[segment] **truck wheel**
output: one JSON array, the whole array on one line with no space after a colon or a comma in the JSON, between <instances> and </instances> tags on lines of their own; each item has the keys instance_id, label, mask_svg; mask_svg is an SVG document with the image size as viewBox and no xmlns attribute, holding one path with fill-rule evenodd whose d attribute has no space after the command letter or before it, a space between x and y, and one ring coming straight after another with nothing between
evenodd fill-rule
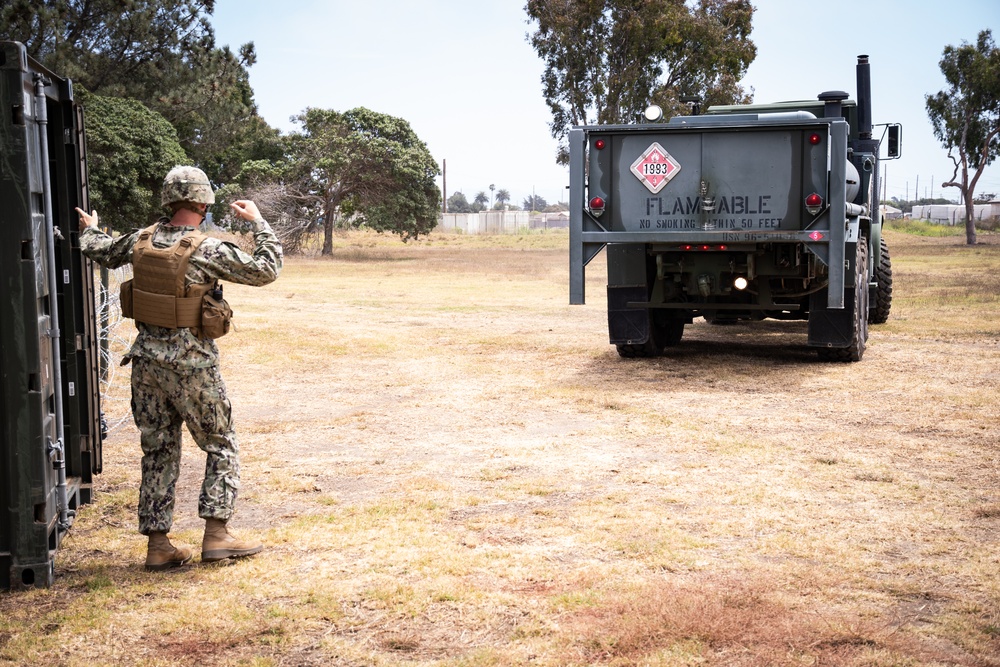
<instances>
[{"instance_id":1,"label":"truck wheel","mask_svg":"<svg viewBox=\"0 0 1000 667\"><path fill-rule=\"evenodd\" d=\"M643 358L657 356L649 351L648 341L647 344L638 345L626 344L619 344L615 346L620 357L625 358Z\"/></svg>"},{"instance_id":2,"label":"truck wheel","mask_svg":"<svg viewBox=\"0 0 1000 667\"><path fill-rule=\"evenodd\" d=\"M623 358L649 358L661 355L663 351L662 345L655 327L651 323L649 337L645 343L639 344L620 344L616 346L619 356Z\"/></svg>"},{"instance_id":3,"label":"truck wheel","mask_svg":"<svg viewBox=\"0 0 1000 667\"><path fill-rule=\"evenodd\" d=\"M684 319L673 313L659 309L650 311L650 317L651 329L655 332L655 336L657 341L661 347L672 347L678 345L682 339L685 323Z\"/></svg>"},{"instance_id":4,"label":"truck wheel","mask_svg":"<svg viewBox=\"0 0 1000 667\"><path fill-rule=\"evenodd\" d=\"M657 309L648 310L649 318L649 338L644 344L620 344L616 346L619 355L624 358L646 358L660 356L664 348L676 346L681 340L685 323L684 319Z\"/></svg>"},{"instance_id":5,"label":"truck wheel","mask_svg":"<svg viewBox=\"0 0 1000 667\"><path fill-rule=\"evenodd\" d=\"M844 348L822 348L818 350L820 359L827 361L837 361L848 362L861 360L865 351L868 334L869 295L868 284L868 245L865 237L860 237L856 244L856 253L853 302L853 333L850 345Z\"/></svg>"},{"instance_id":6,"label":"truck wheel","mask_svg":"<svg viewBox=\"0 0 1000 667\"><path fill-rule=\"evenodd\" d=\"M869 314L869 322L873 324L882 324L888 320L891 308L892 296L892 273L891 260L884 235L881 240L880 262L875 266L874 272L877 285L875 299Z\"/></svg>"}]
</instances>

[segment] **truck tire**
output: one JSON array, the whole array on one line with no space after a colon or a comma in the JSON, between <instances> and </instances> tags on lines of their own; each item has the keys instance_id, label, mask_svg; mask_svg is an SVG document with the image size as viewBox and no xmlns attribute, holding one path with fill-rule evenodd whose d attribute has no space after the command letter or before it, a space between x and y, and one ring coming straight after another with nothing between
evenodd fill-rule
<instances>
[{"instance_id":1,"label":"truck tire","mask_svg":"<svg viewBox=\"0 0 1000 667\"><path fill-rule=\"evenodd\" d=\"M644 358L657 356L660 352L654 352L651 346L647 340L647 343L638 345L632 344L619 344L615 346L620 357L625 358Z\"/></svg>"},{"instance_id":2,"label":"truck tire","mask_svg":"<svg viewBox=\"0 0 1000 667\"><path fill-rule=\"evenodd\" d=\"M856 244L855 268L853 302L853 331L850 344L843 348L822 348L818 350L820 359L826 361L855 362L861 360L865 351L868 332L869 298L868 279L868 260L869 256L867 240L861 236Z\"/></svg>"},{"instance_id":3,"label":"truck tire","mask_svg":"<svg viewBox=\"0 0 1000 667\"><path fill-rule=\"evenodd\" d=\"M673 313L661 309L652 311L650 315L651 327L656 333L657 341L662 348L673 347L679 344L683 336L685 324L685 319Z\"/></svg>"},{"instance_id":4,"label":"truck tire","mask_svg":"<svg viewBox=\"0 0 1000 667\"><path fill-rule=\"evenodd\" d=\"M644 344L620 344L616 346L619 356L626 358L648 358L662 355L665 347L673 347L680 343L686 321L681 317L667 313L659 309L651 309L648 311L649 317L649 337Z\"/></svg>"},{"instance_id":5,"label":"truck tire","mask_svg":"<svg viewBox=\"0 0 1000 667\"><path fill-rule=\"evenodd\" d=\"M892 274L891 259L884 235L881 242L880 262L873 268L877 285L875 296L875 301L872 305L869 315L869 322L873 324L883 324L888 320L891 308L892 296Z\"/></svg>"}]
</instances>

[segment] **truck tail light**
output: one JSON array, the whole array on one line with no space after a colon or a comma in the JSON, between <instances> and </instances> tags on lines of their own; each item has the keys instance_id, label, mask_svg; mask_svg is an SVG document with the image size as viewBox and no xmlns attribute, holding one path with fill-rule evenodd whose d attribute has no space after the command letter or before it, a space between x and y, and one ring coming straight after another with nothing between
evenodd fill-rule
<instances>
[{"instance_id":1,"label":"truck tail light","mask_svg":"<svg viewBox=\"0 0 1000 667\"><path fill-rule=\"evenodd\" d=\"M819 213L823 205L823 199L818 193L812 193L805 198L805 206L808 212L813 215Z\"/></svg>"},{"instance_id":2,"label":"truck tail light","mask_svg":"<svg viewBox=\"0 0 1000 667\"><path fill-rule=\"evenodd\" d=\"M600 216L604 212L605 206L605 200L598 196L592 198L589 203L589 208L591 213L595 216Z\"/></svg>"}]
</instances>

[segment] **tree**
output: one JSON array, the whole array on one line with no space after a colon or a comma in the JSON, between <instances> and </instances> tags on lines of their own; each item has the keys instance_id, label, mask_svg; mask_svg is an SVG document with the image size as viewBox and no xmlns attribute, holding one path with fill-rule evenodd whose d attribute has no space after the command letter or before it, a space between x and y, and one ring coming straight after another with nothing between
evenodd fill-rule
<instances>
[{"instance_id":1,"label":"tree","mask_svg":"<svg viewBox=\"0 0 1000 667\"><path fill-rule=\"evenodd\" d=\"M197 51L214 45L214 33L206 17L214 8L214 0L134 0L124 3L119 0L7 0L0 9L0 29L6 38L23 41L30 55L61 75L69 77L89 90L106 96L127 97L148 100L160 92L167 91L177 73L175 65Z\"/></svg>"},{"instance_id":2,"label":"tree","mask_svg":"<svg viewBox=\"0 0 1000 667\"><path fill-rule=\"evenodd\" d=\"M214 0L58 0L8 0L0 6L0 36L24 42L30 55L52 70L75 81L77 85L101 96L135 98L167 119L177 129L178 139L191 159L215 181L227 182L237 174L241 159L267 157L268 151L258 155L261 124L253 99L246 68L256 60L253 43L246 43L235 54L227 47L217 48L209 17L214 9Z\"/></svg>"},{"instance_id":3,"label":"tree","mask_svg":"<svg viewBox=\"0 0 1000 667\"><path fill-rule=\"evenodd\" d=\"M504 189L499 189L496 192L495 200L496 198L496 203L494 208L498 209L503 210L510 200L510 194L508 190Z\"/></svg>"},{"instance_id":4,"label":"tree","mask_svg":"<svg viewBox=\"0 0 1000 667\"><path fill-rule=\"evenodd\" d=\"M947 89L926 97L926 106L935 136L947 149L954 166L953 175L949 181L942 183L942 187L957 187L961 193L966 209L966 238L969 245L977 243L974 213L975 189L983 172L996 158L1000 150L1000 50L995 46L990 29L980 32L975 46L964 41L960 47L946 46L939 64L948 84Z\"/></svg>"},{"instance_id":5,"label":"tree","mask_svg":"<svg viewBox=\"0 0 1000 667\"><path fill-rule=\"evenodd\" d=\"M322 221L324 232L323 254L331 254L334 228L366 226L377 230L396 232L405 240L430 232L437 223L441 195L434 178L439 172L436 161L405 120L359 107L346 112L309 108L294 119L302 125L302 132L290 134L288 148L291 159L283 174L285 181L294 185L301 206L314 212Z\"/></svg>"},{"instance_id":6,"label":"tree","mask_svg":"<svg viewBox=\"0 0 1000 667\"><path fill-rule=\"evenodd\" d=\"M278 237L286 254L291 255L302 252L314 233L322 227L322 213L314 204L314 198L300 191L299 184L285 177L292 172L291 161L286 158L278 160L247 160L241 165L241 169L235 180L219 188L216 193L216 205L212 210L216 224L238 234L244 234L251 228L243 219L233 215L229 209L229 203L238 199L249 199L256 202L264 218L268 221ZM241 237L238 242L250 253L254 245L245 237Z\"/></svg>"},{"instance_id":7,"label":"tree","mask_svg":"<svg viewBox=\"0 0 1000 667\"><path fill-rule=\"evenodd\" d=\"M465 195L459 191L450 196L447 201L447 208L449 213L469 213L473 211Z\"/></svg>"},{"instance_id":8,"label":"tree","mask_svg":"<svg viewBox=\"0 0 1000 667\"><path fill-rule=\"evenodd\" d=\"M279 131L269 126L258 114L247 69L257 61L252 43L243 45L238 56L227 47L206 49L191 53L168 92L158 94L149 106L164 115L177 130L182 145L193 160L217 182L227 182L236 176L243 161L249 159L274 159L280 156Z\"/></svg>"},{"instance_id":9,"label":"tree","mask_svg":"<svg viewBox=\"0 0 1000 667\"><path fill-rule=\"evenodd\" d=\"M527 197L523 200L523 210L536 211L544 211L548 205L547 201L542 197L537 195L534 195Z\"/></svg>"},{"instance_id":10,"label":"tree","mask_svg":"<svg viewBox=\"0 0 1000 667\"><path fill-rule=\"evenodd\" d=\"M749 0L583 0L576 2L554 2L550 0L528 0L525 10L537 29L528 39L546 65L542 76L543 94L552 113L551 134L561 142L556 162L564 164L569 160L565 138L571 125L632 122L651 101L660 104L668 116L687 110L679 97L697 95L708 103L733 103L750 101L738 82L756 55L756 48L749 38L754 9Z\"/></svg>"},{"instance_id":11,"label":"tree","mask_svg":"<svg viewBox=\"0 0 1000 667\"><path fill-rule=\"evenodd\" d=\"M163 117L135 100L99 96L78 91L80 99L87 109L86 124L91 207L99 211L102 222L121 232L150 224L162 212L159 196L164 176L174 165L187 163L188 159L178 141L176 131Z\"/></svg>"},{"instance_id":12,"label":"tree","mask_svg":"<svg viewBox=\"0 0 1000 667\"><path fill-rule=\"evenodd\" d=\"M472 212L479 212L486 209L489 201L489 196L483 191L479 191L475 196L472 205Z\"/></svg>"}]
</instances>

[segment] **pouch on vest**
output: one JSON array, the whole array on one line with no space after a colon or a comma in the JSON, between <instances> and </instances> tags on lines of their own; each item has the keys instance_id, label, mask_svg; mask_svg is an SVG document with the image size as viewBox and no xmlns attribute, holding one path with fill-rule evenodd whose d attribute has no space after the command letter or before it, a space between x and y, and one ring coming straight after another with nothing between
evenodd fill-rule
<instances>
[{"instance_id":1,"label":"pouch on vest","mask_svg":"<svg viewBox=\"0 0 1000 667\"><path fill-rule=\"evenodd\" d=\"M133 282L131 279L120 284L120 305L122 316L126 318L133 318Z\"/></svg>"},{"instance_id":2,"label":"pouch on vest","mask_svg":"<svg viewBox=\"0 0 1000 667\"><path fill-rule=\"evenodd\" d=\"M218 339L230 331L233 312L231 308L224 298L221 285L216 284L215 289L209 290L202 298L200 337L212 339Z\"/></svg>"}]
</instances>

